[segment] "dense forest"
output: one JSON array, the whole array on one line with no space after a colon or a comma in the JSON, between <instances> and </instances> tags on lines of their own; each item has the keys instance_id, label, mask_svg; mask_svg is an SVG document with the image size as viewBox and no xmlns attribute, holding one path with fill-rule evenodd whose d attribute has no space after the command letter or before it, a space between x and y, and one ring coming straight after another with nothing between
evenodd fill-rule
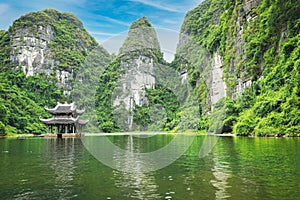
<instances>
[{"instance_id":1,"label":"dense forest","mask_svg":"<svg viewBox=\"0 0 300 200\"><path fill-rule=\"evenodd\" d=\"M179 110L178 102L176 100L176 96L170 91L156 82L155 88L145 88L147 104L138 105L138 102L134 102L134 108L131 110L127 110L124 101L117 106L112 105L112 102L115 98L114 92L115 93L120 96L124 91L122 91L122 84L125 84L126 80L121 81L120 78L133 69L133 76L139 73L144 73L138 68L133 68L140 62L145 64L144 69L149 67L145 60L153 60L153 64L154 68L161 65L169 65L163 58L163 55L160 49L157 37L154 29L146 16L133 22L129 30L128 36L120 49L120 53L106 68L104 72L100 75L96 95L96 104L95 104L100 130L106 132L125 131L129 130L128 118L132 113L134 125L131 130L171 130L177 126L180 120L178 116ZM149 109L150 105L161 105L166 111L167 115L162 117L164 119L151 119L151 113L153 110ZM157 71L154 70L157 80L158 76ZM128 93L133 91L125 91Z\"/></svg>"},{"instance_id":2,"label":"dense forest","mask_svg":"<svg viewBox=\"0 0 300 200\"><path fill-rule=\"evenodd\" d=\"M207 94L210 89L201 76L204 67L199 66L195 57L199 56L198 52L193 53L184 61L189 63L188 70L190 75L189 80L197 89L197 95L202 108L202 121L207 122L206 127L213 126L208 119L222 108L226 110L226 116L223 122L222 132L231 132L241 135L256 135L260 136L269 135L299 135L300 121L299 87L300 35L300 2L279 0L273 1L266 0L258 1L258 6L253 8L247 13L244 8L244 1L239 0L233 1L227 1L207 0L193 10L188 13L182 28L182 32L190 36L194 42L201 46L209 53L217 52L223 57L223 75L227 88L227 96L219 100L212 114L208 115ZM237 79L250 80L252 84L242 92L234 94ZM179 51L173 64L179 69L182 65L182 56Z\"/></svg>"},{"instance_id":3,"label":"dense forest","mask_svg":"<svg viewBox=\"0 0 300 200\"><path fill-rule=\"evenodd\" d=\"M147 18L134 22L129 31L136 28L151 28L149 34L154 41L154 48L148 48L127 52L136 41L126 40L120 50L121 54L113 57L91 37L84 28L81 22L73 15L69 13L61 13L52 9L27 14L15 21L8 31L0 31L0 134L17 133L32 133L39 134L46 131L46 127L40 123L39 117L47 117L44 107L52 107L58 102L70 101L76 94L80 105L89 109L88 105L95 106L96 115L94 120L99 123L99 129L105 132L124 131L128 130L128 125L126 121L116 121L115 116L125 117L134 112L133 121L135 125L134 130L179 130L181 125L187 129L202 130L221 133L230 132L240 135L255 135L259 136L272 135L280 136L284 135L295 136L300 134L300 74L300 1L266 0L252 1L258 3L249 7L241 0L205 0L197 7L187 13L181 28L181 33L189 38L180 40L173 63L167 63L156 44L155 32ZM182 108L178 104L173 92L158 83L155 88L145 88L145 96L149 104L135 105L134 110L130 111L125 109L126 105L119 104L117 108L112 105L113 92L118 90L117 80L126 73L124 66L133 60L137 60L141 57L150 58L156 63L165 65L179 72L186 70L188 74L188 82L194 91L188 93L186 99L196 99L197 105ZM50 26L54 32L53 37L47 45L54 66L48 67L53 73L36 73L30 77L24 74L21 67L11 60L13 50L11 46L14 35L22 31L31 36L41 26ZM222 62L222 78L226 86L226 95L215 104L211 103L211 84L207 81L212 79L211 71L212 67L212 58L215 54L220 55ZM55 70L64 70L71 73L84 75L81 80L83 84L79 92L77 87L70 95L64 95L65 86L59 83ZM160 104L166 113L155 125L150 117L151 111L150 106ZM96 86L95 93L78 96L80 92L89 90L85 80ZM185 119L183 115L197 113L201 116L193 120ZM251 84L238 91L238 82ZM97 130L90 126L89 130ZM75 80L67 86L74 84Z\"/></svg>"},{"instance_id":4,"label":"dense forest","mask_svg":"<svg viewBox=\"0 0 300 200\"><path fill-rule=\"evenodd\" d=\"M64 85L58 83L58 78L54 71L58 70L73 71L76 77L76 74L84 64L87 57L96 52L97 58L102 58L100 64L110 62L110 57L106 50L97 43L94 38L87 33L82 24L72 13L62 13L52 9L47 9L42 11L30 13L23 16L15 21L8 31L0 31L0 38L0 114L0 134L21 133L30 133L39 134L47 132L46 127L40 122L39 118L51 117L44 111L44 107L54 107L57 102L71 102L71 95L64 95ZM50 27L54 34L47 46L51 51L45 58L56 64L55 66L47 66L35 64L42 71L30 76L26 76L21 66L11 61L11 58L14 54L15 49L11 46L15 38L20 35L21 44L17 50L22 51L22 47L28 48L37 44L31 43L32 39L44 39L45 35L40 32L41 27ZM43 72L44 68L51 69L49 74ZM29 40L25 41L26 36Z\"/></svg>"}]
</instances>

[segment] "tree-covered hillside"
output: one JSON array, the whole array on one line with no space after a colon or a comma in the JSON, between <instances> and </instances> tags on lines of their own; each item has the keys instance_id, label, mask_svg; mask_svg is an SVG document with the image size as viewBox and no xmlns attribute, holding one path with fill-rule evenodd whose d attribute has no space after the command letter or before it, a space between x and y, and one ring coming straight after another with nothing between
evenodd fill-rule
<instances>
[{"instance_id":1,"label":"tree-covered hillside","mask_svg":"<svg viewBox=\"0 0 300 200\"><path fill-rule=\"evenodd\" d=\"M57 102L71 101L71 96L63 94L66 88L71 89L75 81L77 74L84 66L88 72L93 71L93 65L86 58L91 57L90 53L93 49L97 48L97 59L101 60L98 64L104 65L110 62L110 56L106 50L97 43L93 37L88 34L79 19L70 13L62 13L52 9L47 9L42 11L29 13L21 17L14 22L8 31L0 30L0 113L0 134L15 133L36 133L34 134L46 133L47 129L40 121L39 118L51 117L45 112L44 107L54 107ZM33 73L28 73L28 68L34 68ZM67 77L68 73L73 76Z\"/></svg>"},{"instance_id":2,"label":"tree-covered hillside","mask_svg":"<svg viewBox=\"0 0 300 200\"><path fill-rule=\"evenodd\" d=\"M60 12L56 10L52 9L46 9L41 11L29 13L17 19L9 29L9 34L12 36L18 35L18 32L24 32L24 34L20 33L21 37L25 34L30 37L35 37L40 38L44 36L39 32L40 27L51 27L50 30L53 29L53 35L50 41L47 45L51 50L50 55L46 55L49 57L51 56L56 61L58 61L56 68L70 71L75 70L79 67L84 60L88 53L99 45L91 35L89 35L83 26L82 22L75 16L71 13L65 12ZM25 32L29 31L29 33Z\"/></svg>"},{"instance_id":3,"label":"tree-covered hillside","mask_svg":"<svg viewBox=\"0 0 300 200\"><path fill-rule=\"evenodd\" d=\"M77 99L80 106L87 107L87 111L95 111L97 115L91 121L100 124L100 129L106 132L125 130L143 130L147 129L176 130L181 126L221 132L233 132L240 135L300 135L300 74L300 0L283 0L205 0L199 6L187 13L181 29L180 40L174 60L171 64L166 63L163 58L155 31L146 17L139 19L130 27L128 36L120 50L120 54L111 61L112 57L87 32L80 21L71 13L62 13L52 9L27 14L16 20L8 30L0 30L0 133L43 133L45 128L39 121L39 117L46 116L43 106L52 107L58 101L70 100L69 94ZM186 78L195 91L192 95L185 85L171 89L163 86L168 80L159 83L157 79L158 74L153 70L155 65L168 67L175 71L175 77L184 83ZM161 109L165 111L165 115L158 115L151 119L151 109L156 112ZM180 105L182 100L191 100L198 105ZM71 93L75 80L80 83ZM95 86L90 94L89 84ZM195 116L201 114L201 121Z\"/></svg>"},{"instance_id":4,"label":"tree-covered hillside","mask_svg":"<svg viewBox=\"0 0 300 200\"><path fill-rule=\"evenodd\" d=\"M168 68L168 64L163 58L155 31L148 19L144 17L133 22L129 30L128 35L121 48L119 54L107 67L104 72L100 74L100 79L97 87L96 98L96 111L100 129L105 132L143 130L171 130L177 127L180 121L180 110L178 101L176 95L165 84L173 78L177 77L177 73L171 74L162 74L169 71L161 71L161 69ZM163 81L159 77L169 77L170 79ZM161 113L163 111L166 113Z\"/></svg>"},{"instance_id":5,"label":"tree-covered hillside","mask_svg":"<svg viewBox=\"0 0 300 200\"><path fill-rule=\"evenodd\" d=\"M128 35L120 49L119 55L111 62L100 76L96 94L96 109L100 131L108 132L132 130L130 123L129 122L132 115L136 123L142 123L146 120L148 113L146 112L140 113L140 120L135 119L136 115L132 113L133 111L131 107L134 104L137 110L139 106L144 106L134 101L130 103L130 98L134 98L134 94L143 98L144 95L135 92L132 87L140 87L141 91L145 90L144 86L136 83L136 78L140 78L142 83L146 84L145 76L151 76L151 74L144 73L150 68L159 63L163 60L158 41L155 31L148 19L144 16L131 24ZM117 103L113 103L119 98L121 99ZM154 64L149 63L149 60L153 60ZM142 79L140 74L144 74Z\"/></svg>"},{"instance_id":6,"label":"tree-covered hillside","mask_svg":"<svg viewBox=\"0 0 300 200\"><path fill-rule=\"evenodd\" d=\"M26 78L24 73L18 69L14 71L5 71L0 73L0 117L0 134L15 133L33 133L37 134L46 133L47 131L46 127L40 122L39 118L45 117L49 117L45 111L44 106L54 107L58 101L64 102L67 98L63 96L61 91L55 86L54 82L49 82L51 78L42 74L36 75Z\"/></svg>"},{"instance_id":7,"label":"tree-covered hillside","mask_svg":"<svg viewBox=\"0 0 300 200\"><path fill-rule=\"evenodd\" d=\"M239 0L227 0L223 1L213 0L206 0L196 8L188 13L182 26L182 33L186 34L198 45L206 49L211 55L216 52L222 57L223 80L225 80L227 97L219 101L225 102L226 114L223 131L233 132L242 135L254 134L259 135L275 135L286 134L291 135L300 134L299 74L300 50L300 1L270 0L245 1ZM190 81L197 89L200 103L203 108L210 104L207 100L210 89L203 79L203 72L198 69L211 68L207 65L200 67L191 59L200 56L194 53L187 59ZM251 86L244 87L242 91L238 91L238 82L246 83L250 82ZM173 66L181 67L180 51ZM207 116L207 112L203 112L203 117ZM204 91L209 91L202 95Z\"/></svg>"}]
</instances>

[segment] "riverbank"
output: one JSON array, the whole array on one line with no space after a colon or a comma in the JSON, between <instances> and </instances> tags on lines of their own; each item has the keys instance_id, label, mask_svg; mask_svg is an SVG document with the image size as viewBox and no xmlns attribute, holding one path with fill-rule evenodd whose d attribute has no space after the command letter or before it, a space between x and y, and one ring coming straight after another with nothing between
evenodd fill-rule
<instances>
[{"instance_id":1,"label":"riverbank","mask_svg":"<svg viewBox=\"0 0 300 200\"><path fill-rule=\"evenodd\" d=\"M35 135L33 134L12 134L10 133L6 135L1 135L2 138L18 138L16 139L20 138L19 139L30 137L35 137Z\"/></svg>"},{"instance_id":2,"label":"riverbank","mask_svg":"<svg viewBox=\"0 0 300 200\"><path fill-rule=\"evenodd\" d=\"M84 136L84 134L80 134L68 133L64 133L66 134L61 134L61 137L64 138L79 138L83 136ZM43 134L38 137L51 138L56 138L58 137L57 134Z\"/></svg>"},{"instance_id":3,"label":"riverbank","mask_svg":"<svg viewBox=\"0 0 300 200\"><path fill-rule=\"evenodd\" d=\"M216 134L205 132L207 131L196 131L198 132L193 131L173 132L157 132L151 131L153 132L128 132L108 133L88 133L78 134L62 134L62 138L79 138L83 136L120 136L124 135L141 136L165 135L171 135L176 136L174 135L195 136L200 136L211 135L221 137L235 137L266 138L275 138L296 137L300 137L300 135L273 135L275 136L269 135L265 136L247 135L249 136L238 135L231 133ZM12 138L23 139L31 137L36 137L53 138L57 138L57 134L43 134L39 135L29 134L8 134L6 135L0 135L0 138Z\"/></svg>"}]
</instances>

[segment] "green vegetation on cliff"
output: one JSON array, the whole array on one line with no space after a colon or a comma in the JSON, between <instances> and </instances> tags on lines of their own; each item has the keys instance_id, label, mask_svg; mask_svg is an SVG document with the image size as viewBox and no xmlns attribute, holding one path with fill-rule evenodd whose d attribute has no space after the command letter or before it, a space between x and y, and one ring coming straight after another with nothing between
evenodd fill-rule
<instances>
[{"instance_id":1,"label":"green vegetation on cliff","mask_svg":"<svg viewBox=\"0 0 300 200\"><path fill-rule=\"evenodd\" d=\"M110 63L102 74L99 74L100 76L99 82L97 86L96 98L95 107L100 129L105 132L111 132L120 131L119 127L116 123L114 117L112 105L112 95L115 88L117 84L117 81L120 75L124 73L124 68L123 70L120 66L120 58L117 58Z\"/></svg>"},{"instance_id":2,"label":"green vegetation on cliff","mask_svg":"<svg viewBox=\"0 0 300 200\"><path fill-rule=\"evenodd\" d=\"M84 28L81 22L72 13L62 13L52 9L47 9L42 11L29 13L21 17L15 21L8 31L0 31L0 128L0 134L15 133L32 133L39 134L48 132L46 128L40 121L39 118L46 118L51 117L45 112L44 107L53 107L59 102L71 101L69 96L63 95L63 88L58 89L57 85L58 81L55 72L56 69L64 70L69 72L73 71L75 76L77 72L81 71L80 67L85 67L85 75L92 79L97 75L93 73L98 71L91 72L94 68L94 62L99 61L96 65L104 65L110 61L110 56L105 49L98 44L93 37L90 36ZM24 36L39 38L48 37L48 33L53 31L53 38L50 38L51 42L47 44L51 51L51 55L45 55L46 59L53 58L54 66L42 66L53 71L48 75L40 73L28 77L21 71L21 67L10 61L10 55L13 50L11 44L14 36L20 37L22 42ZM90 55L91 50L98 49L97 55L93 56L95 52ZM18 45L23 45L26 43L15 43ZM89 56L89 60L85 60ZM88 79L88 77L83 78Z\"/></svg>"},{"instance_id":3,"label":"green vegetation on cliff","mask_svg":"<svg viewBox=\"0 0 300 200\"><path fill-rule=\"evenodd\" d=\"M152 76L157 78L157 70L159 66L166 67L167 65L160 50L160 46L154 29L147 18L143 17L132 23L127 37L120 49L120 53L114 61L107 66L105 70L100 76L100 80L97 88L96 99L96 111L100 129L105 132L109 132L133 130L170 130L178 126L180 119L179 112L180 110L176 96L166 88L156 83L154 88L145 88L146 80L145 76ZM139 81L144 81L143 85L139 85L140 88L144 87L145 96L147 103L140 105L139 102L133 102L133 108L128 109L129 105L127 105L130 98L133 98L131 89L124 88L137 83L131 82L131 76L138 77ZM161 115L152 112L158 108L152 106L159 106L166 111L166 115ZM114 101L118 98L122 99L119 104L114 106ZM132 116L133 125L130 129L130 116ZM141 78L139 74L143 75L143 78ZM143 93L142 88L139 92ZM153 73L151 70L153 67Z\"/></svg>"},{"instance_id":4,"label":"green vegetation on cliff","mask_svg":"<svg viewBox=\"0 0 300 200\"><path fill-rule=\"evenodd\" d=\"M266 135L278 135L282 134L295 135L300 134L299 92L300 32L300 2L279 0L274 1L264 0L255 2L259 5L246 11L245 2L240 0L230 1L206 0L196 8L188 13L182 27L182 32L190 36L198 45L203 47L209 52L218 52L223 58L223 77L227 86L227 96L225 100L226 118L223 124L224 131L232 131L237 134L244 135L256 134L261 136ZM195 53L188 58L188 70L190 75L199 74L196 83L194 77L189 79L197 89L198 93L210 90L209 86L203 83L203 74L199 73L199 66L190 58L197 57ZM235 90L238 79L244 81L251 80L252 85L241 93L236 93ZM207 95L199 95L201 107L205 107L207 103ZM177 60L173 65L179 68L181 63Z\"/></svg>"},{"instance_id":5,"label":"green vegetation on cliff","mask_svg":"<svg viewBox=\"0 0 300 200\"><path fill-rule=\"evenodd\" d=\"M53 70L59 69L80 74L79 80L85 83L89 78L97 87L97 91L91 95L96 97L96 110L97 116L94 120L99 122L99 128L106 132L120 131L128 129L128 122L120 119L128 119L128 115L133 115L134 128L139 130L159 128L165 130L176 129L183 124L190 125L196 122L198 129L220 132L233 132L240 135L300 135L300 129L300 74L300 4L299 0L294 1L274 0L255 0L250 2L239 0L205 0L198 7L187 13L181 31L184 35L174 61L170 64L171 68L189 75L188 82L195 89L196 94L186 95L186 99L195 98L199 105L194 105L181 109L175 94L157 82L154 88L145 88L145 95L149 104L144 104L140 107L136 105L133 110L127 110L124 102L113 108L114 93L122 92L122 86L118 82L126 72L129 66L138 62L146 63L148 58L155 64L168 66L163 58L155 31L148 19L144 17L134 22L130 28L128 36L120 50L120 54L111 62L111 57L103 49L93 55L89 52L96 47L101 48L91 36L87 33L82 24L75 16L69 13L61 13L55 10L51 9L30 13L15 21L8 31L0 31L0 91L0 133L10 132L39 133L45 132L45 127L40 123L38 118L45 116L44 106L53 107L57 101L68 100L56 86L57 81L54 73L49 75L39 74L27 77L13 66L9 57L12 50L10 45L13 35L24 31L31 35L40 37L38 29L50 27L53 32L53 37L48 45L51 50L51 56L55 63ZM222 77L226 84L226 96L213 106L211 101L212 90L211 86L212 82L211 68L213 55L220 55L222 64ZM161 120L151 118L151 106L161 105L153 109L164 109L166 114L158 116ZM200 121L196 118L191 122L181 116L192 113L199 113L202 117ZM92 100L85 95L79 104L83 106L93 104ZM83 83L81 90L89 90L88 86ZM80 91L75 91L71 94L76 96ZM79 66L85 66L85 70L81 71Z\"/></svg>"},{"instance_id":6,"label":"green vegetation on cliff","mask_svg":"<svg viewBox=\"0 0 300 200\"><path fill-rule=\"evenodd\" d=\"M0 74L0 134L15 133L33 133L37 134L46 133L47 131L46 127L40 122L39 118L49 117L45 111L43 106L54 107L58 101L65 101L61 91L56 88L54 82L49 82L50 79L46 75L40 74L26 78L24 73L18 70L16 71L3 71Z\"/></svg>"},{"instance_id":7,"label":"green vegetation on cliff","mask_svg":"<svg viewBox=\"0 0 300 200\"><path fill-rule=\"evenodd\" d=\"M71 13L65 12L60 12L53 9L46 9L41 11L29 13L21 17L15 21L9 30L10 34L13 34L17 31L21 31L24 29L30 30L33 35L38 33L39 26L45 28L50 27L55 32L51 41L48 45L51 49L53 58L57 61L59 61L58 68L63 69L69 71L78 69L88 54L88 52L92 50L98 46L98 44L93 37L89 35L78 18Z\"/></svg>"},{"instance_id":8,"label":"green vegetation on cliff","mask_svg":"<svg viewBox=\"0 0 300 200\"><path fill-rule=\"evenodd\" d=\"M9 36L7 31L1 30L0 31L0 66L8 66L9 62Z\"/></svg>"}]
</instances>

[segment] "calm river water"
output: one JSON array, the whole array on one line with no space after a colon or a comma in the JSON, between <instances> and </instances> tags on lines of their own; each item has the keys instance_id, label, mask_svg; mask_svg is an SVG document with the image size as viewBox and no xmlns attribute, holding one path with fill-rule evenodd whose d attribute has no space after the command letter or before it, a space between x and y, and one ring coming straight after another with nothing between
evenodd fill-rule
<instances>
[{"instance_id":1,"label":"calm river water","mask_svg":"<svg viewBox=\"0 0 300 200\"><path fill-rule=\"evenodd\" d=\"M42 138L14 139L0 139L0 199L111 199L125 200L130 199L177 199L181 200L222 199L300 199L300 138L254 138L232 137L220 137L212 151L205 158L199 158L199 150L206 136L197 136L188 150L177 160L167 167L155 171L144 173L136 167L135 173L119 171L106 166L93 157L83 144L82 139L50 139ZM140 138L129 136L109 136L110 141L122 149L129 149L135 152L146 152L161 148L169 143L175 136L165 135L157 135L147 138ZM135 165L129 155L121 166L126 167L126 163ZM87 139L97 141L98 136L92 136Z\"/></svg>"}]
</instances>

